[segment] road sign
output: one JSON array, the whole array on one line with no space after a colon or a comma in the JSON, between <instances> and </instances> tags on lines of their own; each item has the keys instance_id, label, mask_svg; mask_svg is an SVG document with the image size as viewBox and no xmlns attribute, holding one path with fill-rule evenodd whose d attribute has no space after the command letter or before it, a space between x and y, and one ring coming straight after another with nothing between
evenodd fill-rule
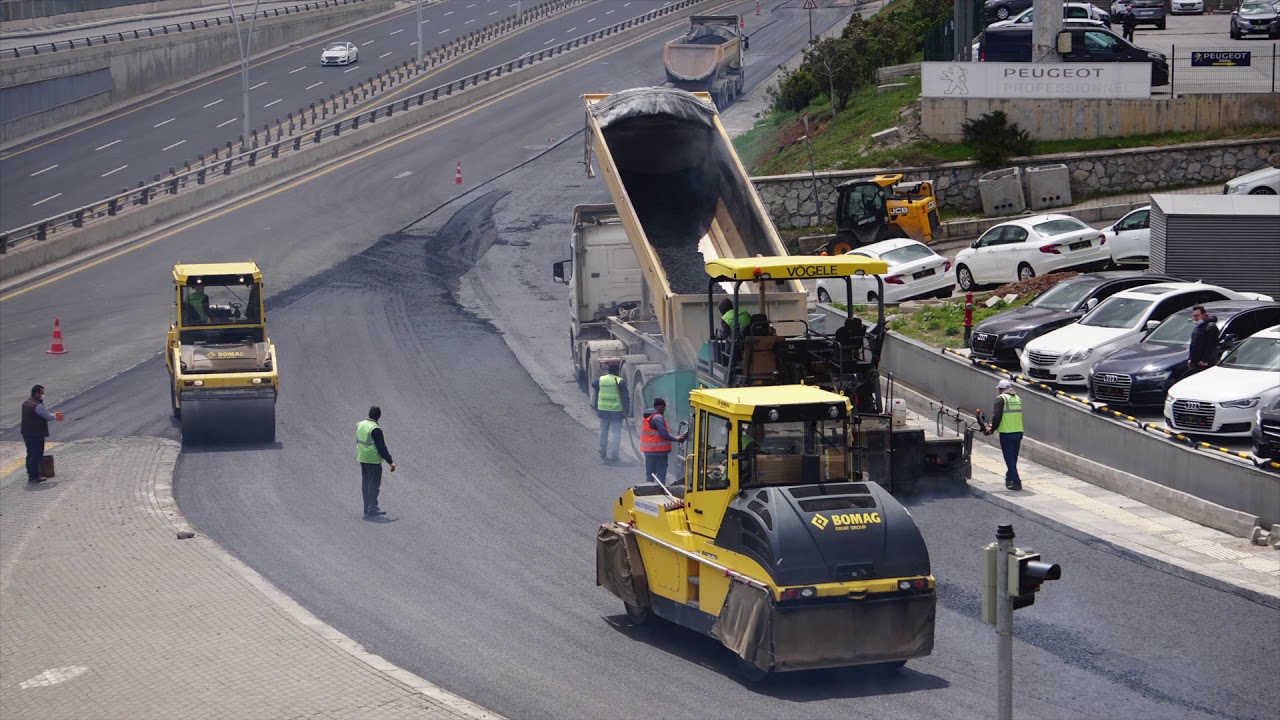
<instances>
[{"instance_id":1,"label":"road sign","mask_svg":"<svg viewBox=\"0 0 1280 720\"><path fill-rule=\"evenodd\" d=\"M1244 67L1251 66L1251 51L1192 51L1191 56L1191 66L1196 67Z\"/></svg>"},{"instance_id":2,"label":"road sign","mask_svg":"<svg viewBox=\"0 0 1280 720\"><path fill-rule=\"evenodd\" d=\"M805 0L802 9L809 10L817 9L818 7L816 4L815 0Z\"/></svg>"}]
</instances>

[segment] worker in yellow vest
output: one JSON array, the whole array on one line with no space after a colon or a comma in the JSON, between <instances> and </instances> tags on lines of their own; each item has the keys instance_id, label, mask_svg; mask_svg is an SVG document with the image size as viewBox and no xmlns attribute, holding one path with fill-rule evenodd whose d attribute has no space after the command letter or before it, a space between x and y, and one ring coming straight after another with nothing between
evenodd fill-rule
<instances>
[{"instance_id":1,"label":"worker in yellow vest","mask_svg":"<svg viewBox=\"0 0 1280 720\"><path fill-rule=\"evenodd\" d=\"M595 407L600 420L599 453L601 460L615 462L619 461L620 443L623 420L629 413L629 395L626 384L619 374L620 364L616 359L604 362L604 374L591 384L596 393Z\"/></svg>"},{"instance_id":2,"label":"worker in yellow vest","mask_svg":"<svg viewBox=\"0 0 1280 720\"><path fill-rule=\"evenodd\" d=\"M998 393L991 421L984 429L984 433L989 435L994 431L999 433L1000 445L1007 469L1005 483L1007 489L1017 491L1022 489L1021 480L1016 467L1024 430L1022 411L1022 400L1016 393L1011 382L1005 378L998 382Z\"/></svg>"},{"instance_id":3,"label":"worker in yellow vest","mask_svg":"<svg viewBox=\"0 0 1280 720\"><path fill-rule=\"evenodd\" d=\"M379 425L381 413L380 406L371 406L367 419L359 422L356 429L357 449L357 458L361 468L362 480L362 490L365 517L377 517L387 514L378 507L378 499L382 475L382 461L387 461L391 472L395 473L396 467L387 448L382 430Z\"/></svg>"}]
</instances>

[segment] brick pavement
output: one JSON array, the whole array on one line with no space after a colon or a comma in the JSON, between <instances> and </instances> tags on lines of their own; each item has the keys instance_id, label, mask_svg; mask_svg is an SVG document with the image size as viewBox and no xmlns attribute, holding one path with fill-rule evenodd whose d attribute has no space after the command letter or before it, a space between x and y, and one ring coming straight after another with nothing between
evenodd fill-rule
<instances>
[{"instance_id":1,"label":"brick pavement","mask_svg":"<svg viewBox=\"0 0 1280 720\"><path fill-rule=\"evenodd\" d=\"M189 530L172 497L171 480L180 449L175 442L153 438L108 438L68 443L55 448L58 478L30 487L22 471L20 443L0 443L0 555L0 718L91 720L183 720L199 718L421 719L499 718L379 658L302 609L207 537L177 540L177 532Z\"/></svg>"}]
</instances>

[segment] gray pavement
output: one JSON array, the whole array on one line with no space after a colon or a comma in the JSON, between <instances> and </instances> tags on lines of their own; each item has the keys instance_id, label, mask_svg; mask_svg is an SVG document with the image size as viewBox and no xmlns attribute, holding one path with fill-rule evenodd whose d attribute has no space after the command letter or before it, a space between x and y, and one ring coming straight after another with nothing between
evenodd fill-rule
<instances>
[{"instance_id":1,"label":"gray pavement","mask_svg":"<svg viewBox=\"0 0 1280 720\"><path fill-rule=\"evenodd\" d=\"M173 474L179 455L179 444L165 439L133 437L83 440L52 447L58 477L33 486L25 481L20 443L1 442L0 525L0 626L0 718L186 719L191 718L395 718L467 719L498 717L364 651L358 644L315 618L205 536L179 540L178 533L190 530L172 497Z\"/></svg>"}]
</instances>

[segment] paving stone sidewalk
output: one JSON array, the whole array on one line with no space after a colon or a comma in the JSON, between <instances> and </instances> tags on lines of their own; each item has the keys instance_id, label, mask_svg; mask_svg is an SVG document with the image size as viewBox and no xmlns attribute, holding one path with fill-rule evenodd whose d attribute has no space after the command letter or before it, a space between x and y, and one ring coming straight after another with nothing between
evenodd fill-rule
<instances>
[{"instance_id":1,"label":"paving stone sidewalk","mask_svg":"<svg viewBox=\"0 0 1280 720\"><path fill-rule=\"evenodd\" d=\"M200 718L429 719L499 718L373 655L302 609L207 537L179 540L176 534L189 530L172 497L171 482L180 447L175 442L154 438L108 438L67 443L54 448L58 477L35 486L26 482L20 443L0 443L0 605L0 719L183 720Z\"/></svg>"},{"instance_id":2,"label":"paving stone sidewalk","mask_svg":"<svg viewBox=\"0 0 1280 720\"><path fill-rule=\"evenodd\" d=\"M1056 471L1021 457L1018 463L1023 491L1008 491L1003 484L1006 467L999 447L987 443L979 432L973 443L971 489L1018 514L1035 517L1077 538L1101 540L1121 554L1140 559L1182 577L1223 589L1280 609L1280 549L1254 545L1248 540L1197 524L1082 480ZM931 437L935 423L909 411L910 420L927 428Z\"/></svg>"}]
</instances>

